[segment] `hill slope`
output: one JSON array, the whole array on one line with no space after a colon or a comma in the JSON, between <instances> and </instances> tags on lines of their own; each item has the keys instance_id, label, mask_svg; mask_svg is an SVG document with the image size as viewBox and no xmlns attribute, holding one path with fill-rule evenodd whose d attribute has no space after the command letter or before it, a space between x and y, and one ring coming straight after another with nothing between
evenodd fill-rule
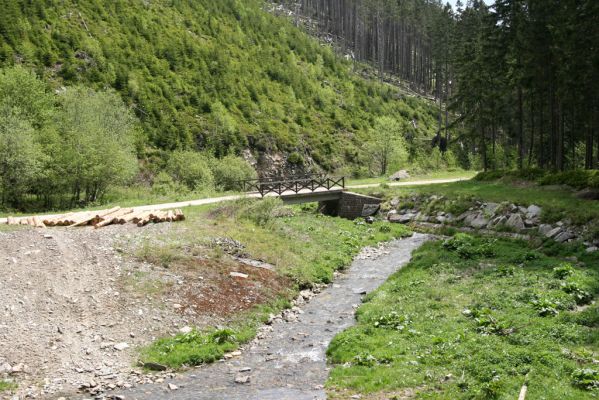
<instances>
[{"instance_id":1,"label":"hill slope","mask_svg":"<svg viewBox=\"0 0 599 400\"><path fill-rule=\"evenodd\" d=\"M329 171L347 164L361 164L364 160L363 145L377 116L390 115L398 118L404 132L410 131L411 137L432 137L435 122L433 108L417 98L401 98L396 89L361 79L351 72L353 66L284 19L268 14L261 0L200 0L146 1L48 0L32 2L24 0L0 0L0 68L17 63L32 67L55 88L78 83L98 89L113 87L136 112L148 137L148 149L207 148L219 155L248 148L259 152L292 154L290 161L300 163L307 157Z\"/></svg>"}]
</instances>

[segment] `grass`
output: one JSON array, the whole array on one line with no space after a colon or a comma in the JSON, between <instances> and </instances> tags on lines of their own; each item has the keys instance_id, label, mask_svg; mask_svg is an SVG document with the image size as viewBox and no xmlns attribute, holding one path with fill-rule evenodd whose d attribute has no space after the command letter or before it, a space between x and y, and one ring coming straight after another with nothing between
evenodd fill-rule
<instances>
[{"instance_id":1,"label":"grass","mask_svg":"<svg viewBox=\"0 0 599 400\"><path fill-rule=\"evenodd\" d=\"M555 222L561 219L570 218L573 223L581 225L593 220L599 220L599 202L590 200L579 199L575 197L575 192L565 189L558 189L550 187L513 185L508 183L494 182L461 181L450 183L396 188L390 187L378 193L389 199L395 197L406 198L416 195L443 195L452 200L459 200L467 207L477 199L490 202L510 202L522 205L535 204L543 208L543 220L547 222ZM361 189L360 192L368 193L373 190Z\"/></svg>"},{"instance_id":2,"label":"grass","mask_svg":"<svg viewBox=\"0 0 599 400\"><path fill-rule=\"evenodd\" d=\"M15 383L2 380L0 380L0 393L16 389L18 385Z\"/></svg>"},{"instance_id":3,"label":"grass","mask_svg":"<svg viewBox=\"0 0 599 400\"><path fill-rule=\"evenodd\" d=\"M318 283L330 283L333 278L333 272L349 265L353 257L365 246L408 235L409 231L405 227L381 222L370 225L360 222L318 215L311 206L285 208L275 199L256 201L245 199L217 207L213 206L196 207L186 209L187 220L176 230L158 237L149 238L134 250L139 258L170 268L186 262L199 254L219 260L223 253L210 248L210 239L218 237L231 238L246 245L244 251L256 259L260 259L276 266L277 273L287 277L290 284L288 291L267 304L262 304L249 311L231 317L226 327L218 329L208 329L161 339L141 350L140 357L145 362L156 362L174 368L212 362L222 357L225 352L230 351L254 337L257 327L268 319L269 314L279 312L290 305L290 301L300 289L308 288Z\"/></svg>"},{"instance_id":4,"label":"grass","mask_svg":"<svg viewBox=\"0 0 599 400\"><path fill-rule=\"evenodd\" d=\"M441 241L428 243L416 252L411 263L394 275L376 291L370 294L357 312L357 325L336 336L328 350L329 361L334 365L327 385L332 396L359 393L380 395L411 388L420 399L516 399L522 385L528 382L529 390L527 399L576 399L595 398L599 393L592 387L599 387L599 369L593 362L599 352L599 304L590 302L599 294L599 257L586 254L583 248L549 245L536 249L525 242L503 239L488 239L459 234L445 244ZM563 256L576 254L581 263L571 264L564 261Z\"/></svg>"},{"instance_id":5,"label":"grass","mask_svg":"<svg viewBox=\"0 0 599 400\"><path fill-rule=\"evenodd\" d=\"M437 171L424 174L420 174L412 176L409 178L401 180L401 182L410 182L422 180L443 179L461 178L470 179L476 175L476 171L470 171L459 170L455 171ZM387 176L382 177L368 178L361 178L357 179L351 178L346 181L347 185L381 184L386 183L390 183Z\"/></svg>"}]
</instances>

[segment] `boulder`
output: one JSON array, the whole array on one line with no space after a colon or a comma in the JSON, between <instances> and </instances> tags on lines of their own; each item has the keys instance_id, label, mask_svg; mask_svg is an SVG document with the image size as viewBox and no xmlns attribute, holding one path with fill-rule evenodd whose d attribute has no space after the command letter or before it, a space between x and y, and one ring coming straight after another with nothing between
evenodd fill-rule
<instances>
[{"instance_id":1,"label":"boulder","mask_svg":"<svg viewBox=\"0 0 599 400\"><path fill-rule=\"evenodd\" d=\"M406 179L410 177L409 173L405 170L400 170L390 176L389 179L391 181L399 181L403 179Z\"/></svg>"},{"instance_id":2,"label":"boulder","mask_svg":"<svg viewBox=\"0 0 599 400\"><path fill-rule=\"evenodd\" d=\"M484 212L489 216L494 216L497 210L500 206L500 204L496 203L486 203L483 207Z\"/></svg>"},{"instance_id":3,"label":"boulder","mask_svg":"<svg viewBox=\"0 0 599 400\"><path fill-rule=\"evenodd\" d=\"M503 216L499 216L492 219L487 226L490 229L492 229L505 224L507 221L507 217Z\"/></svg>"},{"instance_id":4,"label":"boulder","mask_svg":"<svg viewBox=\"0 0 599 400\"><path fill-rule=\"evenodd\" d=\"M483 213L478 213L475 218L470 221L469 224L472 228L479 229L486 227L489 222L489 220L485 217Z\"/></svg>"},{"instance_id":5,"label":"boulder","mask_svg":"<svg viewBox=\"0 0 599 400\"><path fill-rule=\"evenodd\" d=\"M597 246L592 246L586 249L587 254L588 253L593 253L598 251L599 249Z\"/></svg>"},{"instance_id":6,"label":"boulder","mask_svg":"<svg viewBox=\"0 0 599 400\"><path fill-rule=\"evenodd\" d=\"M537 218L540 217L542 210L539 206L533 205L531 205L527 208L526 217L529 219Z\"/></svg>"},{"instance_id":7,"label":"boulder","mask_svg":"<svg viewBox=\"0 0 599 400\"><path fill-rule=\"evenodd\" d=\"M393 214L388 217L389 222L396 223L406 224L410 222L414 219L415 215L410 213L409 214L405 214L401 215L397 214Z\"/></svg>"},{"instance_id":8,"label":"boulder","mask_svg":"<svg viewBox=\"0 0 599 400\"><path fill-rule=\"evenodd\" d=\"M538 230L539 234L543 235L544 236L548 236L548 234L553 228L551 225L547 224L543 224L539 226Z\"/></svg>"},{"instance_id":9,"label":"boulder","mask_svg":"<svg viewBox=\"0 0 599 400\"><path fill-rule=\"evenodd\" d=\"M519 230L523 230L525 227L525 225L520 214L514 213L509 218L506 223L506 226L508 226L514 229Z\"/></svg>"},{"instance_id":10,"label":"boulder","mask_svg":"<svg viewBox=\"0 0 599 400\"><path fill-rule=\"evenodd\" d=\"M558 226L558 227L552 229L548 232L544 235L549 238L553 238L563 232L563 230L562 228Z\"/></svg>"},{"instance_id":11,"label":"boulder","mask_svg":"<svg viewBox=\"0 0 599 400\"><path fill-rule=\"evenodd\" d=\"M374 215L378 213L381 207L380 204L364 204L363 206L362 213L361 217L369 217Z\"/></svg>"},{"instance_id":12,"label":"boulder","mask_svg":"<svg viewBox=\"0 0 599 400\"><path fill-rule=\"evenodd\" d=\"M553 239L559 243L563 243L571 239L575 238L575 235L572 233L568 231L563 231Z\"/></svg>"}]
</instances>

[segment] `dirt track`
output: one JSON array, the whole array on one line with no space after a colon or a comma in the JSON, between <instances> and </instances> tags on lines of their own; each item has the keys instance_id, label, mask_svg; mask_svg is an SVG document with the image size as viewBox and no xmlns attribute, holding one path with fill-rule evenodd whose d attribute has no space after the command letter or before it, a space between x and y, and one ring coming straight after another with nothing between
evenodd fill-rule
<instances>
[{"instance_id":1,"label":"dirt track","mask_svg":"<svg viewBox=\"0 0 599 400\"><path fill-rule=\"evenodd\" d=\"M30 394L42 398L55 398L64 392L66 399L81 386L92 392L103 387L123 387L152 381L135 369L137 347L150 343L155 338L178 332L181 327L222 323L228 314L250 307L286 286L272 271L258 269L231 261L223 265L207 264L201 260L189 265L167 269L137 261L131 257L123 257L121 248L157 235L164 229L180 229L176 224L161 224L144 227L112 226L96 230L92 228L71 229L63 228L36 230L27 228L0 234L0 379L15 379L19 384L18 395L23 396ZM233 270L250 274L249 279L233 280L228 273ZM231 302L222 301L223 297L236 300Z\"/></svg>"}]
</instances>

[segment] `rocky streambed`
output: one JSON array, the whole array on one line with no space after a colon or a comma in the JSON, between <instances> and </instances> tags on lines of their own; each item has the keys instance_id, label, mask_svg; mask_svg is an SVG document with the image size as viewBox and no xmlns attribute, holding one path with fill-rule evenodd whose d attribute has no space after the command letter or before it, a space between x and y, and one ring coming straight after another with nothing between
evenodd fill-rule
<instances>
[{"instance_id":1,"label":"rocky streambed","mask_svg":"<svg viewBox=\"0 0 599 400\"><path fill-rule=\"evenodd\" d=\"M428 239L428 235L414 234L412 237L392 242L382 247L364 249L347 270L337 276L334 283L318 294L302 293L291 310L287 310L281 315L272 317L270 323L261 330L256 339L240 351L230 354L223 360L214 364L199 367L174 379L151 385L142 385L127 391L111 394L106 398L131 399L176 399L180 400L255 399L267 400L294 399L325 399L326 395L323 386L327 378L329 368L326 362L326 349L334 336L354 323L354 313L363 295L375 289L391 275L410 260L412 252Z\"/></svg>"}]
</instances>

